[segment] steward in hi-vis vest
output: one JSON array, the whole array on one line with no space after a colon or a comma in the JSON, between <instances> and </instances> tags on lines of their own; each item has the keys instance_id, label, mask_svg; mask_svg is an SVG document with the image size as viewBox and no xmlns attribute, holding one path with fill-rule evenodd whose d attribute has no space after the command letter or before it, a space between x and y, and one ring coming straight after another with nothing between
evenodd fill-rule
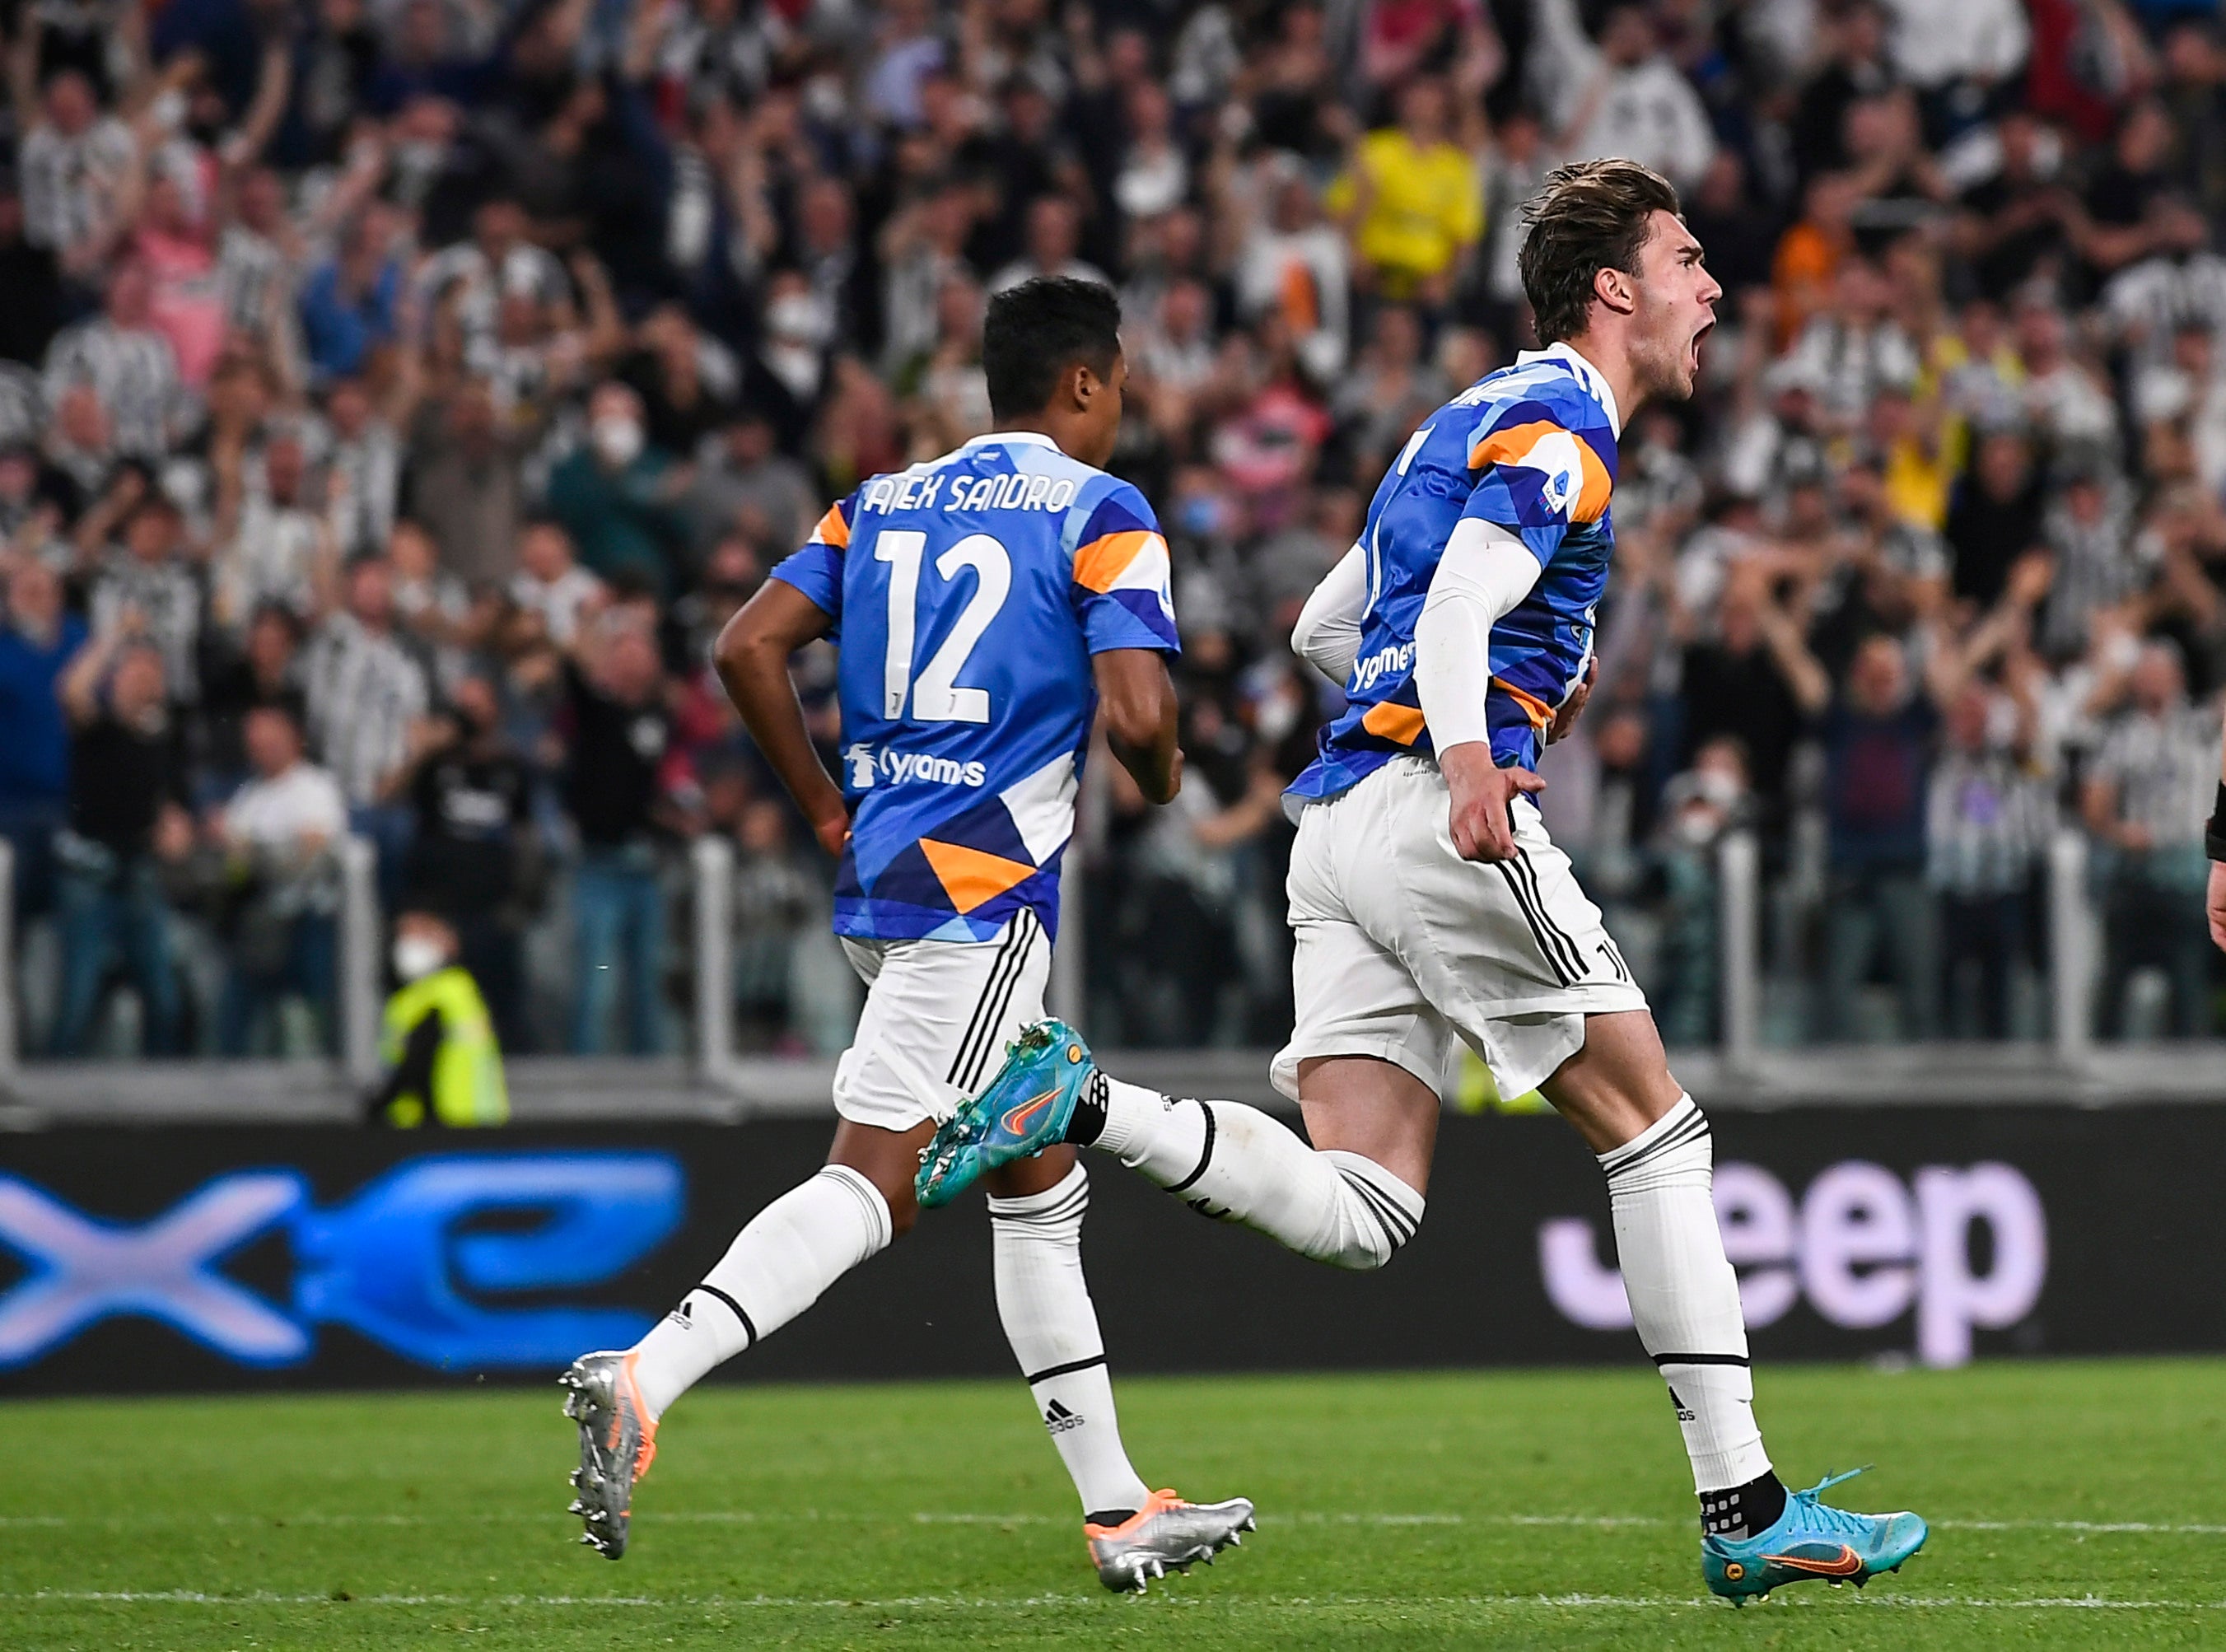
<instances>
[{"instance_id":1,"label":"steward in hi-vis vest","mask_svg":"<svg viewBox=\"0 0 2226 1652\"><path fill-rule=\"evenodd\" d=\"M410 912L399 918L392 961L404 983L385 1005L381 1053L388 1075L371 1101L372 1119L403 1128L429 1122L449 1127L496 1126L508 1121L509 1107L499 1045L486 1003L473 976L455 961L459 946L455 932L445 921L430 914Z\"/></svg>"}]
</instances>

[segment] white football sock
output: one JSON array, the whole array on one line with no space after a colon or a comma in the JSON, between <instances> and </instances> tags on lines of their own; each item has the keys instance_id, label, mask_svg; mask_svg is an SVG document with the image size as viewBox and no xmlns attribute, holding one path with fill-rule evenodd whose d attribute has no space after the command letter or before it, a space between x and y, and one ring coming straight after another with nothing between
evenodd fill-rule
<instances>
[{"instance_id":1,"label":"white football sock","mask_svg":"<svg viewBox=\"0 0 2226 1652\"><path fill-rule=\"evenodd\" d=\"M1239 1102L1176 1099L1106 1077L1105 1125L1094 1145L1110 1152L1202 1214L1251 1226L1300 1254L1344 1268L1381 1268L1416 1232L1426 1206L1423 1195L1361 1154L1316 1150L1273 1117Z\"/></svg>"},{"instance_id":2,"label":"white football sock","mask_svg":"<svg viewBox=\"0 0 2226 1652\"><path fill-rule=\"evenodd\" d=\"M1771 1465L1752 1413L1752 1382L1736 1274L1726 1256L1712 1201L1713 1146L1707 1119L1689 1095L1639 1136L1600 1158L1610 1190L1613 1225L1623 1280L1638 1336L1670 1388L1699 1492L1743 1486L1769 1471Z\"/></svg>"},{"instance_id":3,"label":"white football sock","mask_svg":"<svg viewBox=\"0 0 2226 1652\"><path fill-rule=\"evenodd\" d=\"M992 1219L995 1281L1000 1317L1042 1419L1075 1485L1086 1515L1139 1509L1150 1494L1123 1450L1099 1328L1081 1263L1080 1233L1088 1203L1088 1178L1078 1162L1057 1185L1033 1195L987 1200Z\"/></svg>"},{"instance_id":4,"label":"white football sock","mask_svg":"<svg viewBox=\"0 0 2226 1652\"><path fill-rule=\"evenodd\" d=\"M676 1308L636 1345L635 1380L652 1417L659 1417L669 1405L718 1364L752 1346L807 1309L836 1280L887 1247L893 1238L890 1214L882 1194L863 1173L846 1166L830 1165L767 1205L740 1233L722 1258Z\"/></svg>"}]
</instances>

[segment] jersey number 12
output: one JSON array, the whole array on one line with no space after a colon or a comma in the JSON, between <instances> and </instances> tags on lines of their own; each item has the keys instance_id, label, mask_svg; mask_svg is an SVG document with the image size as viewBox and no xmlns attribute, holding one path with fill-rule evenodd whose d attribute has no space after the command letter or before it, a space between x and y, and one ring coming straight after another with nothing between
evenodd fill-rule
<instances>
[{"instance_id":1,"label":"jersey number 12","mask_svg":"<svg viewBox=\"0 0 2226 1652\"><path fill-rule=\"evenodd\" d=\"M1006 548L993 537L976 533L963 538L934 560L935 574L948 582L962 567L974 570L977 587L944 640L914 679L913 672L919 581L927 535L913 529L878 532L874 547L874 560L889 565L887 636L884 675L884 717L893 721L903 716L909 691L913 721L987 724L991 719L988 690L956 685L956 677L1009 594L1012 563Z\"/></svg>"}]
</instances>

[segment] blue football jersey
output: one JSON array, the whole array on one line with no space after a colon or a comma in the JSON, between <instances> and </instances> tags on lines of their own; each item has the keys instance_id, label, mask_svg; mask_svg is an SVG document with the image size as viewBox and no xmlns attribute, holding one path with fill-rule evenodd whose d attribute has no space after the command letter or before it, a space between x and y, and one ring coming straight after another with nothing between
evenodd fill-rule
<instances>
[{"instance_id":1,"label":"blue football jersey","mask_svg":"<svg viewBox=\"0 0 2226 1652\"><path fill-rule=\"evenodd\" d=\"M836 875L835 930L860 938L986 939L1024 906L1056 934L1059 862L1072 830L1076 789L1097 706L1091 655L1116 648L1178 652L1167 550L1151 509L1136 488L1069 456L1041 434L1004 432L976 438L941 459L871 480L826 512L805 547L773 570L830 615L838 652L843 784L854 806L851 839Z\"/></svg>"},{"instance_id":2,"label":"blue football jersey","mask_svg":"<svg viewBox=\"0 0 2226 1652\"><path fill-rule=\"evenodd\" d=\"M1535 768L1553 713L1582 677L1592 653L1596 610L1606 585L1613 539L1608 507L1618 461L1612 398L1593 367L1565 345L1555 345L1488 375L1444 406L1413 435L1373 496L1362 538L1369 592L1346 709L1321 733L1317 758L1292 786L1291 796L1313 799L1339 795L1400 752L1432 749L1414 677L1415 626L1452 530L1463 517L1474 517L1515 532L1538 559L1542 572L1531 592L1491 629L1486 712L1495 762Z\"/></svg>"}]
</instances>

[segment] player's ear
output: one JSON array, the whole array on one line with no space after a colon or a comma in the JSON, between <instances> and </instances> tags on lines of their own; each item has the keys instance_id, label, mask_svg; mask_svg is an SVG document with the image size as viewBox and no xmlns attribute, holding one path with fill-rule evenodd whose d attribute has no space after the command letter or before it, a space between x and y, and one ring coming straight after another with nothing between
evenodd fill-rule
<instances>
[{"instance_id":1,"label":"player's ear","mask_svg":"<svg viewBox=\"0 0 2226 1652\"><path fill-rule=\"evenodd\" d=\"M1612 311L1622 315L1631 315L1636 308L1635 279L1631 273L1611 266L1605 266L1595 273L1593 295Z\"/></svg>"}]
</instances>

